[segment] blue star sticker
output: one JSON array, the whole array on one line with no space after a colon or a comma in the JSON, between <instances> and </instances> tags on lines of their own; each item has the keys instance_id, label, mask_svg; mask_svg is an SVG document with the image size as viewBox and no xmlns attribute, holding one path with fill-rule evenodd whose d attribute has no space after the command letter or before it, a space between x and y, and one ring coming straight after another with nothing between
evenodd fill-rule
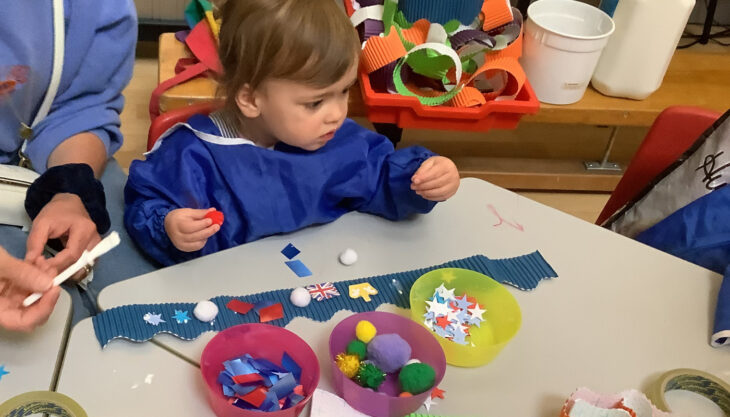
<instances>
[{"instance_id":1,"label":"blue star sticker","mask_svg":"<svg viewBox=\"0 0 730 417\"><path fill-rule=\"evenodd\" d=\"M187 324L187 323L190 319L190 318L187 311L174 310L175 314L173 317L177 322L179 324Z\"/></svg>"},{"instance_id":2,"label":"blue star sticker","mask_svg":"<svg viewBox=\"0 0 730 417\"><path fill-rule=\"evenodd\" d=\"M467 310L470 305L472 304L471 302L467 300L467 294L465 294L461 297L455 297L455 302L460 309Z\"/></svg>"},{"instance_id":3,"label":"blue star sticker","mask_svg":"<svg viewBox=\"0 0 730 417\"><path fill-rule=\"evenodd\" d=\"M146 313L143 317L143 318L147 323L152 325L157 326L161 323L165 322L161 317L162 314Z\"/></svg>"},{"instance_id":4,"label":"blue star sticker","mask_svg":"<svg viewBox=\"0 0 730 417\"><path fill-rule=\"evenodd\" d=\"M467 343L465 339L466 335L462 330L461 328L456 328L453 337L453 342L464 345L468 344Z\"/></svg>"},{"instance_id":5,"label":"blue star sticker","mask_svg":"<svg viewBox=\"0 0 730 417\"><path fill-rule=\"evenodd\" d=\"M1 380L3 376L9 374L9 372L5 370L5 366L4 365L0 365L0 380Z\"/></svg>"},{"instance_id":6,"label":"blue star sticker","mask_svg":"<svg viewBox=\"0 0 730 417\"><path fill-rule=\"evenodd\" d=\"M434 295L428 300L432 301L436 301L436 302L441 304L445 303L445 299L440 295L438 293L434 293Z\"/></svg>"}]
</instances>

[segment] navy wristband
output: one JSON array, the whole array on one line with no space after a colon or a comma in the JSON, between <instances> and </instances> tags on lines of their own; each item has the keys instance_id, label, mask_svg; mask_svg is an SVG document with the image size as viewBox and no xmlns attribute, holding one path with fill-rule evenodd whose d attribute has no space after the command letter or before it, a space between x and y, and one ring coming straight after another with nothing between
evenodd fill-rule
<instances>
[{"instance_id":1,"label":"navy wristband","mask_svg":"<svg viewBox=\"0 0 730 417\"><path fill-rule=\"evenodd\" d=\"M93 170L86 164L67 164L50 168L32 183L27 192L25 202L25 208L30 218L34 219L48 202L58 193L69 193L77 195L81 200L92 221L96 224L97 232L102 235L110 229L110 218L106 208L105 196L103 186L94 176Z\"/></svg>"}]
</instances>

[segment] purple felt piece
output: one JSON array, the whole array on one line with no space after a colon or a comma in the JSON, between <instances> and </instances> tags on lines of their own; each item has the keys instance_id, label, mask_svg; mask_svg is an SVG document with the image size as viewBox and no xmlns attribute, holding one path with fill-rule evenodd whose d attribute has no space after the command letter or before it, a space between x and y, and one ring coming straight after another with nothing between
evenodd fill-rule
<instances>
[{"instance_id":1,"label":"purple felt piece","mask_svg":"<svg viewBox=\"0 0 730 417\"><path fill-rule=\"evenodd\" d=\"M393 79L393 72L398 61L394 61L375 71L369 75L371 85L374 91L383 93L388 92L395 93L396 91ZM401 77L404 83L407 83L410 79L412 72L407 65L402 68Z\"/></svg>"},{"instance_id":2,"label":"purple felt piece","mask_svg":"<svg viewBox=\"0 0 730 417\"><path fill-rule=\"evenodd\" d=\"M395 372L405 365L411 356L411 347L399 334L380 334L373 338L367 347L368 355L368 359L372 361L378 368L387 373L391 373Z\"/></svg>"},{"instance_id":3,"label":"purple felt piece","mask_svg":"<svg viewBox=\"0 0 730 417\"><path fill-rule=\"evenodd\" d=\"M184 44L190 32L190 30L182 30L175 33L175 38L180 42Z\"/></svg>"},{"instance_id":4,"label":"purple felt piece","mask_svg":"<svg viewBox=\"0 0 730 417\"><path fill-rule=\"evenodd\" d=\"M369 38L373 36L377 36L384 32L384 25L382 20L365 19L362 23L357 26L357 31L361 42L365 41Z\"/></svg>"},{"instance_id":5,"label":"purple felt piece","mask_svg":"<svg viewBox=\"0 0 730 417\"><path fill-rule=\"evenodd\" d=\"M364 8L365 7L376 5L382 5L384 4L384 0L359 0L357 1L360 6Z\"/></svg>"},{"instance_id":6,"label":"purple felt piece","mask_svg":"<svg viewBox=\"0 0 730 417\"><path fill-rule=\"evenodd\" d=\"M484 32L479 30L474 30L468 29L456 33L450 37L450 41L453 49L457 50L468 43L474 41L489 47L493 47L495 44L494 38L488 34Z\"/></svg>"}]
</instances>

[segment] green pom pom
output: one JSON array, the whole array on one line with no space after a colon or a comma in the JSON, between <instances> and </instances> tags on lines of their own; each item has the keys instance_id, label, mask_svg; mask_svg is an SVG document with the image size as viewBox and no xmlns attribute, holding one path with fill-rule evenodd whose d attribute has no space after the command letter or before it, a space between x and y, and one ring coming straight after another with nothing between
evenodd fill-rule
<instances>
[{"instance_id":1,"label":"green pom pom","mask_svg":"<svg viewBox=\"0 0 730 417\"><path fill-rule=\"evenodd\" d=\"M386 374L376 366L370 363L362 364L355 379L361 386L374 389L375 390L384 382Z\"/></svg>"},{"instance_id":2,"label":"green pom pom","mask_svg":"<svg viewBox=\"0 0 730 417\"><path fill-rule=\"evenodd\" d=\"M367 355L367 345L363 342L354 338L347 346L345 351L349 354L354 354L358 355L361 361L366 359Z\"/></svg>"},{"instance_id":3,"label":"green pom pom","mask_svg":"<svg viewBox=\"0 0 730 417\"><path fill-rule=\"evenodd\" d=\"M399 383L402 391L416 395L424 392L430 389L434 385L435 379L435 371L430 365L423 363L413 363L403 367L399 374Z\"/></svg>"}]
</instances>

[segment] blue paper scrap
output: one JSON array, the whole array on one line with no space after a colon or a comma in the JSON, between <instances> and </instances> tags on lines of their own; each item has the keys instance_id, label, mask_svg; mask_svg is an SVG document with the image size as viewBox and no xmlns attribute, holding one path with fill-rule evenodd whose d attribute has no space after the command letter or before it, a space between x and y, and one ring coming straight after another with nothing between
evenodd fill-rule
<instances>
[{"instance_id":1,"label":"blue paper scrap","mask_svg":"<svg viewBox=\"0 0 730 417\"><path fill-rule=\"evenodd\" d=\"M298 255L300 252L293 244L289 243L284 249L282 249L281 253L289 259L291 259Z\"/></svg>"},{"instance_id":2,"label":"blue paper scrap","mask_svg":"<svg viewBox=\"0 0 730 417\"><path fill-rule=\"evenodd\" d=\"M312 272L299 260L294 260L292 261L287 261L285 262L288 267L299 277L304 277L311 276Z\"/></svg>"}]
</instances>

